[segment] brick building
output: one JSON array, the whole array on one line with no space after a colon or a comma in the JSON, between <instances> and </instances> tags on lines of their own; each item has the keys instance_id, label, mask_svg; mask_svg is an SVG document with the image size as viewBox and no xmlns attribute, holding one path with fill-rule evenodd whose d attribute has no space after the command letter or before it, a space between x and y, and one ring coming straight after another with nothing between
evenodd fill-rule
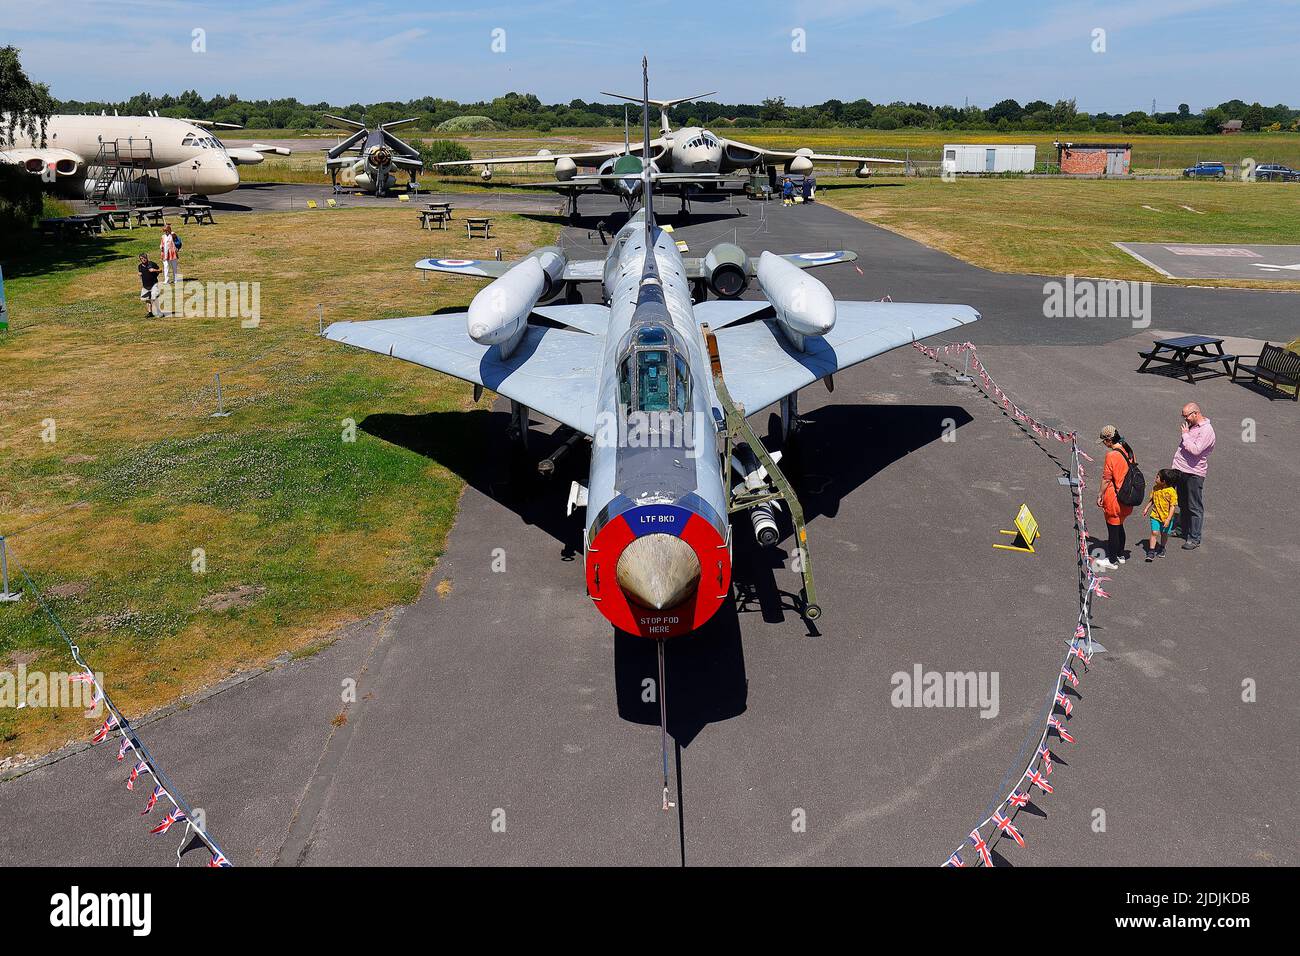
<instances>
[{"instance_id":1,"label":"brick building","mask_svg":"<svg viewBox=\"0 0 1300 956\"><path fill-rule=\"evenodd\" d=\"M1058 154L1058 164L1062 174L1106 175L1126 175L1130 172L1131 156L1131 144L1099 143L1054 143Z\"/></svg>"}]
</instances>

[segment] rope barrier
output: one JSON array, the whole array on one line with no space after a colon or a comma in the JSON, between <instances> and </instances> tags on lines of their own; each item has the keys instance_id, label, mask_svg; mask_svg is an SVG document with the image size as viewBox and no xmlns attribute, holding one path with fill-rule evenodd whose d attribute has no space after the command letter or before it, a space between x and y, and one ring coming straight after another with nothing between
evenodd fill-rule
<instances>
[{"instance_id":1,"label":"rope barrier","mask_svg":"<svg viewBox=\"0 0 1300 956\"><path fill-rule=\"evenodd\" d=\"M118 761L123 760L130 751L136 756L127 784L128 790L134 790L136 781L146 775L156 781L142 816L149 815L162 797L172 806L159 824L152 828L151 833L164 834L177 822L185 822L185 834L175 853L178 867L192 832L206 845L212 855L208 867L229 867L233 865L176 786L158 764L125 715L114 703L93 671L84 659L78 646L22 564L11 550L11 557L27 586L35 596L41 608L65 642L81 673L69 676L69 681L89 684L94 688L90 711L102 703L108 715L91 739L92 746L98 744L115 734L119 740Z\"/></svg>"},{"instance_id":2,"label":"rope barrier","mask_svg":"<svg viewBox=\"0 0 1300 956\"><path fill-rule=\"evenodd\" d=\"M1088 538L1083 504L1086 475L1083 463L1093 459L1078 448L1077 431L1065 432L1050 426L1024 412L988 374L972 342L949 344L940 349L913 342L913 347L938 363L943 355L968 353L970 370L975 372L983 392L999 402L1007 413L1040 436L1071 445L1071 483L1081 569L1079 608L1074 636L1067 642L1068 649L1036 726L1041 727L1034 755L1009 791L1005 789L1006 781L1015 771L1016 763L1000 787L1001 797L989 806L983 818L943 863L944 867L965 867L960 852L968 847L978 855L978 865L992 866L991 850L1005 836L1024 848L1025 840L1015 825L1016 816L1030 801L1035 786L1043 796L1055 790L1047 781L1053 769L1052 736L1065 743L1076 742L1066 727L1074 708L1064 685L1077 688L1080 679L1074 664L1077 659L1086 674L1096 645L1092 639L1091 616L1093 596L1108 597L1100 583L1109 579L1094 574L1087 550ZM992 824L986 838L982 829Z\"/></svg>"}]
</instances>

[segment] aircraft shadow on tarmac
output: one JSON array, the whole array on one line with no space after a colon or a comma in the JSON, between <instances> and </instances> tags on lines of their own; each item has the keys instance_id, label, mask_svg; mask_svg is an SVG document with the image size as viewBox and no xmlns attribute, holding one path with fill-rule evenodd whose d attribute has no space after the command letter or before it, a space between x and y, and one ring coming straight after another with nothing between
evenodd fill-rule
<instances>
[{"instance_id":1,"label":"aircraft shadow on tarmac","mask_svg":"<svg viewBox=\"0 0 1300 956\"><path fill-rule=\"evenodd\" d=\"M553 475L545 479L537 474L536 462L552 453L562 443L555 435L534 427L529 433L529 446L526 454L505 439L511 416L504 412L477 409L465 412L437 412L409 415L379 412L368 416L360 423L361 431L436 461L466 481L473 488L516 513L525 522L547 533L561 545L560 558L570 562L582 554L582 512L566 515L564 505L571 479L585 474L586 450L582 442L562 460Z\"/></svg>"},{"instance_id":2,"label":"aircraft shadow on tarmac","mask_svg":"<svg viewBox=\"0 0 1300 956\"><path fill-rule=\"evenodd\" d=\"M473 487L561 543L559 558L570 561L582 555L582 514L565 515L563 501L571 478L583 478L589 456L582 442L562 460L551 478L539 478L535 463L559 446L561 436L533 427L525 454L492 436L505 436L509 417L505 412L479 410L417 414L375 413L360 422L362 431L443 464ZM687 746L707 724L732 719L746 710L747 688L739 615L756 603L766 622L781 623L787 612L798 613L798 594L779 589L775 571L786 568L788 553L781 548L761 548L740 525L734 537L733 577L737 598L688 640L668 642L665 659L669 730L681 746ZM973 420L960 405L828 405L805 413L796 451L787 459L807 519L835 515L843 498L884 468L943 436L946 418L960 428ZM658 676L654 642L615 631L615 678L618 713L625 721L657 725L660 718L658 700L644 701L645 679ZM833 462L834 475L822 475L802 466L800 461ZM835 439L846 434L861 437L850 444Z\"/></svg>"},{"instance_id":3,"label":"aircraft shadow on tarmac","mask_svg":"<svg viewBox=\"0 0 1300 956\"><path fill-rule=\"evenodd\" d=\"M708 724L728 720L746 712L748 685L738 616L733 606L725 605L703 628L681 640L669 640L665 646L664 698L668 732L681 747L687 747ZM657 688L658 662L655 641L614 629L615 686L618 714L625 721L652 726L660 723L659 697L647 693L650 686Z\"/></svg>"},{"instance_id":4,"label":"aircraft shadow on tarmac","mask_svg":"<svg viewBox=\"0 0 1300 956\"><path fill-rule=\"evenodd\" d=\"M800 415L801 431L781 463L794 484L807 523L813 525L817 516L835 517L844 497L894 462L943 437L945 419L959 429L974 420L963 407L952 405L836 405L827 405ZM733 539L733 578L739 610L745 614L757 609L767 623L781 623L788 612L799 614L800 595L779 588L776 572L791 567L791 530L787 519L782 546L760 548L749 535L738 530ZM780 443L769 436L779 433L779 418L774 413L769 420L768 448L780 448ZM841 440L844 434L858 437L853 443ZM810 636L819 633L808 623ZM827 464L831 473L822 473Z\"/></svg>"},{"instance_id":5,"label":"aircraft shadow on tarmac","mask_svg":"<svg viewBox=\"0 0 1300 956\"><path fill-rule=\"evenodd\" d=\"M626 211L622 209L594 214L581 214L571 218L567 214L521 213L521 217L536 222L564 226L574 229L586 229L595 233L602 227L605 234L611 237L626 223L629 217ZM681 214L674 209L670 211L656 209L655 221L676 226L701 225L725 221L729 222L748 217L742 208L728 207L721 211L700 212L698 207L704 204L699 200L692 200L692 212Z\"/></svg>"}]
</instances>

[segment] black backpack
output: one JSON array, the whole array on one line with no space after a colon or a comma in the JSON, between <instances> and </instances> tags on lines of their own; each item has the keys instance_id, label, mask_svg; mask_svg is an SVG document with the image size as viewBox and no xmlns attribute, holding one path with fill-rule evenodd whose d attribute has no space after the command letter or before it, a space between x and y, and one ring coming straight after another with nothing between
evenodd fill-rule
<instances>
[{"instance_id":1,"label":"black backpack","mask_svg":"<svg viewBox=\"0 0 1300 956\"><path fill-rule=\"evenodd\" d=\"M1126 445L1127 458L1129 467L1124 479L1117 489L1117 499L1120 505L1130 507L1135 507L1144 501L1146 484L1145 479L1130 449Z\"/></svg>"}]
</instances>

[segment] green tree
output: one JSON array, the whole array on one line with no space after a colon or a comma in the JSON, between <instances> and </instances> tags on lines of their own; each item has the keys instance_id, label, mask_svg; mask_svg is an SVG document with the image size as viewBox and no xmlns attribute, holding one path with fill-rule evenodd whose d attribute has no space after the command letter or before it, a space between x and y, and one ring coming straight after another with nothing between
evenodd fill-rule
<instances>
[{"instance_id":1,"label":"green tree","mask_svg":"<svg viewBox=\"0 0 1300 956\"><path fill-rule=\"evenodd\" d=\"M471 159L472 153L468 148L459 142L443 139L426 143L422 142L416 145L426 170L432 172L432 166L437 163ZM442 175L468 175L471 171L471 166L451 166L436 172Z\"/></svg>"},{"instance_id":2,"label":"green tree","mask_svg":"<svg viewBox=\"0 0 1300 956\"><path fill-rule=\"evenodd\" d=\"M784 97L774 97L764 99L758 117L764 122L778 123L786 120L789 111L786 105Z\"/></svg>"},{"instance_id":3,"label":"green tree","mask_svg":"<svg viewBox=\"0 0 1300 956\"><path fill-rule=\"evenodd\" d=\"M1242 124L1242 129L1246 131L1259 131L1263 125L1264 119L1264 112L1260 103L1256 102L1250 105L1245 111Z\"/></svg>"},{"instance_id":4,"label":"green tree","mask_svg":"<svg viewBox=\"0 0 1300 956\"><path fill-rule=\"evenodd\" d=\"M5 117L3 132L5 141L13 143L17 131L37 141L41 148L45 146L46 129L49 118L55 110L55 105L45 84L30 82L19 61L18 49L12 46L0 47L0 115Z\"/></svg>"}]
</instances>

